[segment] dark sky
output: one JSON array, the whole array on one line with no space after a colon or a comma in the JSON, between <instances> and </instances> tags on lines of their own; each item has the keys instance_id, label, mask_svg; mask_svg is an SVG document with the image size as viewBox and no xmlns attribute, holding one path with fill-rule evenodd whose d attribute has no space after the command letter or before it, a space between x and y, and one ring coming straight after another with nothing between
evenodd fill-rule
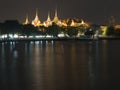
<instances>
[{"instance_id":1,"label":"dark sky","mask_svg":"<svg viewBox=\"0 0 120 90\"><path fill-rule=\"evenodd\" d=\"M108 19L112 16L114 16L116 20L116 23L120 24L120 0L0 0L0 22L4 22L2 21L10 19L16 19L20 21L21 22L23 22L25 18L26 14L28 14L30 19L30 20L34 19L35 12L36 8L38 8L39 14L39 16L42 21L46 20L47 14L49 11L52 19L53 17L55 8L57 7L59 16L59 18L63 19L70 18L81 18L87 21L99 24L106 24L108 23Z\"/></svg>"}]
</instances>

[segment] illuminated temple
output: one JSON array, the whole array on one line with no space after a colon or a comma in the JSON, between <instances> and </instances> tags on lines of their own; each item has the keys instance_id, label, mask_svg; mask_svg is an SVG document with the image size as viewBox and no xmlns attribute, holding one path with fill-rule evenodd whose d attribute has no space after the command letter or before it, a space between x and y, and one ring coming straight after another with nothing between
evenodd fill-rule
<instances>
[{"instance_id":1,"label":"illuminated temple","mask_svg":"<svg viewBox=\"0 0 120 90\"><path fill-rule=\"evenodd\" d=\"M23 22L24 25L29 24L30 24L28 17L28 16L27 14L24 24Z\"/></svg>"},{"instance_id":2,"label":"illuminated temple","mask_svg":"<svg viewBox=\"0 0 120 90\"><path fill-rule=\"evenodd\" d=\"M73 19L72 19L70 24L67 23L67 20L60 20L58 16L57 10L56 8L53 20L51 20L50 15L50 13L48 13L48 17L47 17L46 21L42 22L41 21L39 18L39 15L37 9L36 12L34 20L32 20L31 24L30 22L27 14L24 24L23 22L24 25L29 24L35 25L34 26L36 27L41 26L48 27L52 25L54 23L57 25L62 27L63 26L67 27L68 26L75 27L82 26L80 25L88 27L87 26L89 25L82 20L79 22L77 22Z\"/></svg>"},{"instance_id":3,"label":"illuminated temple","mask_svg":"<svg viewBox=\"0 0 120 90\"><path fill-rule=\"evenodd\" d=\"M38 15L38 11L36 9L36 14L34 20L32 21L32 25L37 26L41 26L42 24L40 20Z\"/></svg>"}]
</instances>

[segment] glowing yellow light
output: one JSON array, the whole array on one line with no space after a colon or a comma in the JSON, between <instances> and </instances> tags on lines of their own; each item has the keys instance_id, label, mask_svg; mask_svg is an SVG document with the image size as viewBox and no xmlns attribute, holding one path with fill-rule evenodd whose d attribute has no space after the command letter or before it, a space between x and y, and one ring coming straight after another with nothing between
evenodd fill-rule
<instances>
[{"instance_id":1,"label":"glowing yellow light","mask_svg":"<svg viewBox=\"0 0 120 90\"><path fill-rule=\"evenodd\" d=\"M73 26L74 28L75 24L74 20L73 19L70 26Z\"/></svg>"},{"instance_id":2,"label":"glowing yellow light","mask_svg":"<svg viewBox=\"0 0 120 90\"><path fill-rule=\"evenodd\" d=\"M102 26L100 27L103 32L102 35L106 36L104 35L106 35L107 27L108 26Z\"/></svg>"},{"instance_id":3,"label":"glowing yellow light","mask_svg":"<svg viewBox=\"0 0 120 90\"><path fill-rule=\"evenodd\" d=\"M85 24L86 23L82 20L81 24Z\"/></svg>"},{"instance_id":4,"label":"glowing yellow light","mask_svg":"<svg viewBox=\"0 0 120 90\"><path fill-rule=\"evenodd\" d=\"M48 16L47 21L46 21L42 24L46 27L51 26L52 25L52 21L51 21L49 13L48 12Z\"/></svg>"},{"instance_id":5,"label":"glowing yellow light","mask_svg":"<svg viewBox=\"0 0 120 90\"><path fill-rule=\"evenodd\" d=\"M37 26L42 26L41 21L39 19L37 10L36 9L36 14L35 18L32 22L32 25Z\"/></svg>"},{"instance_id":6,"label":"glowing yellow light","mask_svg":"<svg viewBox=\"0 0 120 90\"><path fill-rule=\"evenodd\" d=\"M27 14L25 22L23 24L25 25L30 23L28 17L28 16Z\"/></svg>"}]
</instances>

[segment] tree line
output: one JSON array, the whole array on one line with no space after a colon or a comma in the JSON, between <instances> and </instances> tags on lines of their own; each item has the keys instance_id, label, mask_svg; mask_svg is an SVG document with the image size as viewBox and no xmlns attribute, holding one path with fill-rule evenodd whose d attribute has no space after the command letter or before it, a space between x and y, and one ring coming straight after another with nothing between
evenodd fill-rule
<instances>
[{"instance_id":1,"label":"tree line","mask_svg":"<svg viewBox=\"0 0 120 90\"><path fill-rule=\"evenodd\" d=\"M54 23L53 22L52 26L46 27L42 26L38 27L36 27L31 24L24 25L19 23L17 20L11 20L9 21L10 20L3 22L5 23L0 23L0 35L2 35L6 34L8 37L10 33L12 35L18 34L20 37L20 35L23 36L28 36L26 37L40 35L45 36L50 35L54 37L58 37L58 34L62 33L63 34L66 36L67 34L70 37L76 37L78 34L88 36L92 36L96 34L96 31L101 32L100 29L100 27L96 25L92 25L88 27L81 26L77 27L67 26L68 27L63 26L61 27ZM120 30L116 29L112 26L109 26L106 31L106 35L108 36L112 35L116 36L120 36ZM101 34L100 32L99 34Z\"/></svg>"}]
</instances>

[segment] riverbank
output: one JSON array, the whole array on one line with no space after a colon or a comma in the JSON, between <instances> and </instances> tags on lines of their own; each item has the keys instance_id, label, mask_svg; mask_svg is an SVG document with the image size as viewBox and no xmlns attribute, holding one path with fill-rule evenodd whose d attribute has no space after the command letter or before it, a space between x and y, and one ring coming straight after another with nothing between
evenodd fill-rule
<instances>
[{"instance_id":1,"label":"riverbank","mask_svg":"<svg viewBox=\"0 0 120 90\"><path fill-rule=\"evenodd\" d=\"M112 36L108 36L104 37L98 37L98 40L120 40L120 37Z\"/></svg>"},{"instance_id":2,"label":"riverbank","mask_svg":"<svg viewBox=\"0 0 120 90\"><path fill-rule=\"evenodd\" d=\"M76 37L68 38L64 37L66 38L60 38L57 37L53 38L17 38L11 39L7 38L3 39L0 39L0 42L8 42L21 41L67 41L71 40L76 41L85 41L98 40L120 40L120 37L104 37L90 38L84 38Z\"/></svg>"},{"instance_id":3,"label":"riverbank","mask_svg":"<svg viewBox=\"0 0 120 90\"><path fill-rule=\"evenodd\" d=\"M0 39L0 42L5 42L18 41L62 41L75 40L95 40L91 38L59 38L55 37L57 38L21 38L7 39L8 38L4 39Z\"/></svg>"}]
</instances>

